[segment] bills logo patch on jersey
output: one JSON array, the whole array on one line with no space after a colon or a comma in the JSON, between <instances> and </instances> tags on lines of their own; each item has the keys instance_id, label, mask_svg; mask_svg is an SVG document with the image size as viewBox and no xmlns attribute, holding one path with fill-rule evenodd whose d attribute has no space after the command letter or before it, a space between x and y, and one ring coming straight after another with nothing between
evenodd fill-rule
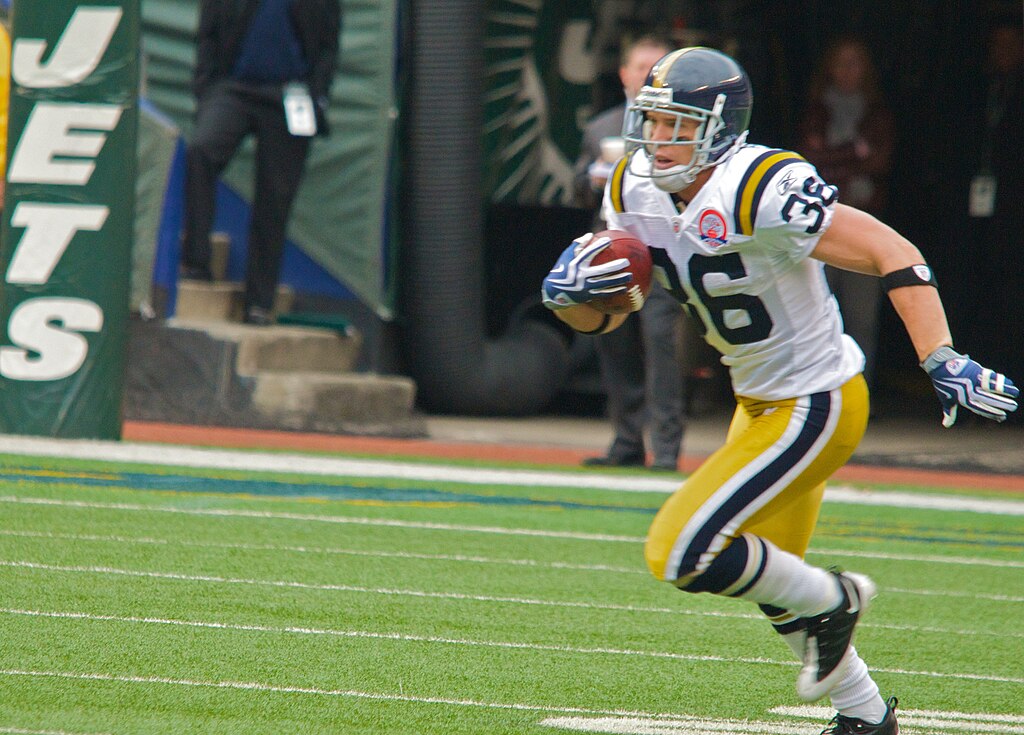
<instances>
[{"instance_id":1,"label":"bills logo patch on jersey","mask_svg":"<svg viewBox=\"0 0 1024 735\"><path fill-rule=\"evenodd\" d=\"M701 240L709 244L713 247L717 247L727 244L727 233L726 222L724 216L716 210L708 209L701 213L698 224L699 236Z\"/></svg>"}]
</instances>

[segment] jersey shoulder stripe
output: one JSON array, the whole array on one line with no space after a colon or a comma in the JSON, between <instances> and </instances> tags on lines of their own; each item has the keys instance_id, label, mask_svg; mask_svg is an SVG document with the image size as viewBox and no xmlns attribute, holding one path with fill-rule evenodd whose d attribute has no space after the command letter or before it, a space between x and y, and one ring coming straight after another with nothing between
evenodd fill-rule
<instances>
[{"instance_id":1,"label":"jersey shoulder stripe","mask_svg":"<svg viewBox=\"0 0 1024 735\"><path fill-rule=\"evenodd\" d=\"M748 236L753 235L758 208L764 190L777 172L782 168L806 160L795 152L773 149L761 154L749 164L740 181L737 189L734 208L735 228L737 233Z\"/></svg>"},{"instance_id":2,"label":"jersey shoulder stripe","mask_svg":"<svg viewBox=\"0 0 1024 735\"><path fill-rule=\"evenodd\" d=\"M622 157L615 166L610 178L610 198L614 211L620 213L625 212L625 206L623 198L623 193L625 174L629 166L631 160L636 151Z\"/></svg>"}]
</instances>

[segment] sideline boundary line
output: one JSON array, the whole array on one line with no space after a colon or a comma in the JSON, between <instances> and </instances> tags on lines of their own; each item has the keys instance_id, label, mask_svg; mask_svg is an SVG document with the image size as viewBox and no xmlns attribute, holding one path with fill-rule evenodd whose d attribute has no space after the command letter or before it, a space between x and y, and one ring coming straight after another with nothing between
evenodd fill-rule
<instances>
[{"instance_id":1,"label":"sideline boundary line","mask_svg":"<svg viewBox=\"0 0 1024 735\"><path fill-rule=\"evenodd\" d=\"M309 433L262 429L187 425L145 421L126 421L122 427L125 440L172 445L198 445L242 449L258 449L427 458L434 460L466 459L491 462L578 467L583 459L601 451L601 445L587 449L511 442L376 437ZM976 489L1024 494L1024 475L978 472L858 463L856 457L836 472L836 480L856 483L929 486ZM694 471L707 457L686 452L680 460L680 469L687 473ZM720 436L726 436L724 425Z\"/></svg>"},{"instance_id":2,"label":"sideline boundary line","mask_svg":"<svg viewBox=\"0 0 1024 735\"><path fill-rule=\"evenodd\" d=\"M267 453L185 447L175 448L173 461L169 461L170 453L167 447L93 440L58 440L8 435L0 437L4 455L80 459L166 466L323 476L382 477L412 480L457 482L471 484L527 486L532 485L627 492L671 493L681 485L678 479L653 478L574 472L555 472L532 470L470 468L388 461L321 457L297 454ZM1024 501L855 489L851 487L833 486L826 490L824 501L849 504L959 511L1024 516Z\"/></svg>"}]
</instances>

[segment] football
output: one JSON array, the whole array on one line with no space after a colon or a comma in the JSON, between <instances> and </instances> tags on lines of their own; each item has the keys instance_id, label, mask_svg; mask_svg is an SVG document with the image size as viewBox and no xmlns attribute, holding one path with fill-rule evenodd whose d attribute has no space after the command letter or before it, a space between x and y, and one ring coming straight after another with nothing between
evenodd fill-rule
<instances>
[{"instance_id":1,"label":"football","mask_svg":"<svg viewBox=\"0 0 1024 735\"><path fill-rule=\"evenodd\" d=\"M630 264L628 269L633 276L625 291L597 298L587 303L593 308L607 314L625 314L641 310L651 287L652 269L653 263L648 247L644 243L628 232L616 230L606 230L594 233L593 238L607 237L611 239L611 244L593 258L592 264L598 264L621 258L629 259Z\"/></svg>"}]
</instances>

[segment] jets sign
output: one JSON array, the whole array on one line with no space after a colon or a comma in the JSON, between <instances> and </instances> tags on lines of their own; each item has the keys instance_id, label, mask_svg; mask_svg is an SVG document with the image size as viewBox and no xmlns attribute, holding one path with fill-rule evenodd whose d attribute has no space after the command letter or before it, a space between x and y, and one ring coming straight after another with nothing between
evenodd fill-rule
<instances>
[{"instance_id":1,"label":"jets sign","mask_svg":"<svg viewBox=\"0 0 1024 735\"><path fill-rule=\"evenodd\" d=\"M50 0L46 3L20 3L13 22L9 156L2 250L4 273L0 311L6 327L6 338L0 345L0 378L2 385L0 424L5 432L113 438L118 436L127 311L134 198L138 25L138 8L134 2L97 4L71 0Z\"/></svg>"}]
</instances>

